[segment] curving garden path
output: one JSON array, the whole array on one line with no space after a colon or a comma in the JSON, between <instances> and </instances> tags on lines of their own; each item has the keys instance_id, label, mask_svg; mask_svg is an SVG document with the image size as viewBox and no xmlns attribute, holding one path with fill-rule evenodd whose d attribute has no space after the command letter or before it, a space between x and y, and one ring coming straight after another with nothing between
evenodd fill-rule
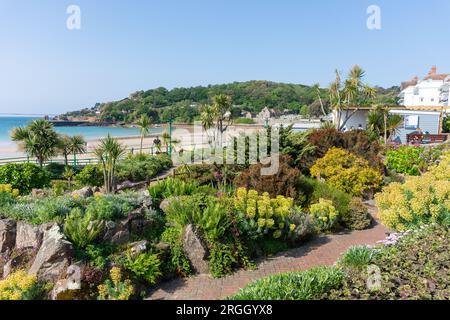
<instances>
[{"instance_id":1,"label":"curving garden path","mask_svg":"<svg viewBox=\"0 0 450 320\"><path fill-rule=\"evenodd\" d=\"M198 275L183 279L176 279L162 284L152 292L148 299L163 300L211 300L220 299L236 293L250 282L270 275L284 272L299 271L322 265L332 265L339 259L340 255L346 251L349 247L357 245L373 245L378 241L385 239L388 231L382 224L375 222L372 228L361 231L352 231L318 237L300 247L257 261L257 270L240 270L233 274L223 278L217 279L213 278L209 275ZM371 207L371 212L376 215L375 208Z\"/></svg>"}]
</instances>

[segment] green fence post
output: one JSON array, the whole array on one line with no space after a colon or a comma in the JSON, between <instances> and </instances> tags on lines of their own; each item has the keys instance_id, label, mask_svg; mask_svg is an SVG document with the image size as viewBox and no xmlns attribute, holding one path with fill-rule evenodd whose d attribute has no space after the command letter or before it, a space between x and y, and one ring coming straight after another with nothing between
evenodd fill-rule
<instances>
[{"instance_id":1,"label":"green fence post","mask_svg":"<svg viewBox=\"0 0 450 320\"><path fill-rule=\"evenodd\" d=\"M169 148L168 153L170 157L172 153L172 116L171 114L169 121Z\"/></svg>"}]
</instances>

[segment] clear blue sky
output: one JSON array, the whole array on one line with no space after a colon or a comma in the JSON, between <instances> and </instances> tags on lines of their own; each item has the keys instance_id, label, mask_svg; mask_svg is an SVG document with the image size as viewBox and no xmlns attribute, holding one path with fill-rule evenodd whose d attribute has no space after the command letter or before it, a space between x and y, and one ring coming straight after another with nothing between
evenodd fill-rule
<instances>
[{"instance_id":1,"label":"clear blue sky","mask_svg":"<svg viewBox=\"0 0 450 320\"><path fill-rule=\"evenodd\" d=\"M371 85L393 86L416 75L423 76L434 63L443 72L450 72L450 0L413 1L407 0L318 0L314 1L298 0L126 0L42 0L38 1L0 0L0 112L22 112L55 113L92 106L97 103L123 98L133 91L163 86L168 88L252 80L265 80L309 84L319 82L324 87L332 81L334 68L345 71L355 64L359 64L367 71L367 80ZM372 4L381 6L382 28L379 32L366 29L366 8ZM80 31L69 31L66 27L66 8L71 4L79 5L82 12Z\"/></svg>"}]
</instances>

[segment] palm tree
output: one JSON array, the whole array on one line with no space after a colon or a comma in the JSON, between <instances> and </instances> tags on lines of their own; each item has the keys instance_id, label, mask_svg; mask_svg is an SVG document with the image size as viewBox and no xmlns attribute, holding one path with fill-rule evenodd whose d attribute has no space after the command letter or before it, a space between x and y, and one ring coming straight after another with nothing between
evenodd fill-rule
<instances>
[{"instance_id":1,"label":"palm tree","mask_svg":"<svg viewBox=\"0 0 450 320\"><path fill-rule=\"evenodd\" d=\"M385 145L390 139L398 134L399 128L403 120L403 117L397 114L389 114L389 108L385 107L378 106L369 112L368 117L368 131L379 137L383 136L384 141Z\"/></svg>"},{"instance_id":2,"label":"palm tree","mask_svg":"<svg viewBox=\"0 0 450 320\"><path fill-rule=\"evenodd\" d=\"M64 158L65 165L67 166L68 164L68 157L70 153L70 137L67 135L61 135L59 139L59 142L58 149L60 153Z\"/></svg>"},{"instance_id":3,"label":"palm tree","mask_svg":"<svg viewBox=\"0 0 450 320\"><path fill-rule=\"evenodd\" d=\"M329 90L330 102L332 107L337 114L336 128L339 130L343 129L350 118L359 110L360 106L368 105L375 96L377 91L363 82L363 79L365 75L365 71L357 65L354 65L350 71L348 77L343 84L339 71L335 70L335 81L330 85Z\"/></svg>"},{"instance_id":4,"label":"palm tree","mask_svg":"<svg viewBox=\"0 0 450 320\"><path fill-rule=\"evenodd\" d=\"M223 134L227 129L228 125L224 126L224 121L231 121L231 113L232 103L230 97L222 94L213 97L214 104L213 102L213 107L215 111L216 119L216 123L218 134L219 142L219 147L221 147L223 143Z\"/></svg>"},{"instance_id":5,"label":"palm tree","mask_svg":"<svg viewBox=\"0 0 450 320\"><path fill-rule=\"evenodd\" d=\"M389 134L389 138L391 141L393 137L399 134L400 130L400 127L404 120L402 116L398 114L390 114L387 119L387 126L386 124L387 131Z\"/></svg>"},{"instance_id":6,"label":"palm tree","mask_svg":"<svg viewBox=\"0 0 450 320\"><path fill-rule=\"evenodd\" d=\"M94 153L99 160L102 166L104 178L104 186L107 193L115 191L115 170L117 162L125 153L125 148L115 139L108 134L108 136L100 141L100 144L94 149Z\"/></svg>"},{"instance_id":7,"label":"palm tree","mask_svg":"<svg viewBox=\"0 0 450 320\"><path fill-rule=\"evenodd\" d=\"M75 177L76 173L73 169L73 168L66 166L62 175L62 177L68 181L68 187L71 188L73 178Z\"/></svg>"},{"instance_id":8,"label":"palm tree","mask_svg":"<svg viewBox=\"0 0 450 320\"><path fill-rule=\"evenodd\" d=\"M221 94L222 95L216 95L213 99L213 104L209 105L203 106L201 114L201 120L203 128L207 131L214 128L214 132L212 138L212 140L210 136L210 143L213 142L221 147L223 143L223 138L222 140L223 133L227 130L228 126L231 122L232 118L231 108L232 108L231 98L225 95Z\"/></svg>"},{"instance_id":9,"label":"palm tree","mask_svg":"<svg viewBox=\"0 0 450 320\"><path fill-rule=\"evenodd\" d=\"M208 136L208 143L210 144L215 143L215 133L214 131L211 137L209 134L210 129L214 127L215 120L217 117L215 111L215 109L210 105L205 105L201 107L201 113L200 118L203 129L205 130Z\"/></svg>"},{"instance_id":10,"label":"palm tree","mask_svg":"<svg viewBox=\"0 0 450 320\"><path fill-rule=\"evenodd\" d=\"M68 157L71 153L74 157L74 161L73 161L75 164L76 155L78 154L82 154L86 152L86 142L83 137L84 136L79 135L73 136L63 135L59 137L59 143L58 148L60 152L64 157L66 167L68 164Z\"/></svg>"},{"instance_id":11,"label":"palm tree","mask_svg":"<svg viewBox=\"0 0 450 320\"><path fill-rule=\"evenodd\" d=\"M34 121L25 127L20 127L12 129L11 138L12 140L18 143L19 147L29 155L36 157L39 164L42 168L44 162L57 154L57 148L59 144L59 137L52 125L49 121L43 119L39 119Z\"/></svg>"},{"instance_id":12,"label":"palm tree","mask_svg":"<svg viewBox=\"0 0 450 320\"><path fill-rule=\"evenodd\" d=\"M138 120L137 124L140 128L140 133L141 137L140 144L140 152L142 155L143 145L143 141L145 137L149 132L151 121L147 114L145 114L141 116L142 117Z\"/></svg>"},{"instance_id":13,"label":"palm tree","mask_svg":"<svg viewBox=\"0 0 450 320\"><path fill-rule=\"evenodd\" d=\"M320 88L320 84L317 83L312 86L312 90L316 91L320 105L323 116L327 116L327 114L325 110L324 104L321 95Z\"/></svg>"},{"instance_id":14,"label":"palm tree","mask_svg":"<svg viewBox=\"0 0 450 320\"><path fill-rule=\"evenodd\" d=\"M73 155L74 159L74 164L76 161L76 155L79 154L84 154L86 151L86 142L83 137L84 136L79 135L75 135L75 136L70 137L69 141L70 141L69 145L71 154Z\"/></svg>"}]
</instances>

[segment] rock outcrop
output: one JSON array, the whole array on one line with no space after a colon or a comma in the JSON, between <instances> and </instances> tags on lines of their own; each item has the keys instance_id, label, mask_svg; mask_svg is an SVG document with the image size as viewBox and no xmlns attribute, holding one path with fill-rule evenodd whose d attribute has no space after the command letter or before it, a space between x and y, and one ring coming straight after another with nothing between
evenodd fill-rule
<instances>
[{"instance_id":1,"label":"rock outcrop","mask_svg":"<svg viewBox=\"0 0 450 320\"><path fill-rule=\"evenodd\" d=\"M16 246L17 249L32 248L38 248L41 244L43 235L43 231L40 226L36 226L29 224L25 222L19 221L17 223Z\"/></svg>"},{"instance_id":2,"label":"rock outcrop","mask_svg":"<svg viewBox=\"0 0 450 320\"><path fill-rule=\"evenodd\" d=\"M203 274L209 274L208 254L209 256L208 249L204 241L200 232L194 225L191 224L186 226L183 237L183 248L186 255L190 261L193 268L196 273Z\"/></svg>"},{"instance_id":3,"label":"rock outcrop","mask_svg":"<svg viewBox=\"0 0 450 320\"><path fill-rule=\"evenodd\" d=\"M71 194L72 196L84 198L92 197L94 195L94 191L93 190L91 187L84 187L84 188L74 191Z\"/></svg>"},{"instance_id":4,"label":"rock outcrop","mask_svg":"<svg viewBox=\"0 0 450 320\"><path fill-rule=\"evenodd\" d=\"M0 253L3 253L8 252L14 248L15 247L16 235L16 223L14 220L8 219L2 219L4 220L0 220Z\"/></svg>"},{"instance_id":5,"label":"rock outcrop","mask_svg":"<svg viewBox=\"0 0 450 320\"><path fill-rule=\"evenodd\" d=\"M51 228L44 232L42 244L29 271L30 274L36 274L40 280L52 281L56 281L67 268L70 264L70 261L73 255L73 247L71 243L67 241L59 226L55 223Z\"/></svg>"}]
</instances>

